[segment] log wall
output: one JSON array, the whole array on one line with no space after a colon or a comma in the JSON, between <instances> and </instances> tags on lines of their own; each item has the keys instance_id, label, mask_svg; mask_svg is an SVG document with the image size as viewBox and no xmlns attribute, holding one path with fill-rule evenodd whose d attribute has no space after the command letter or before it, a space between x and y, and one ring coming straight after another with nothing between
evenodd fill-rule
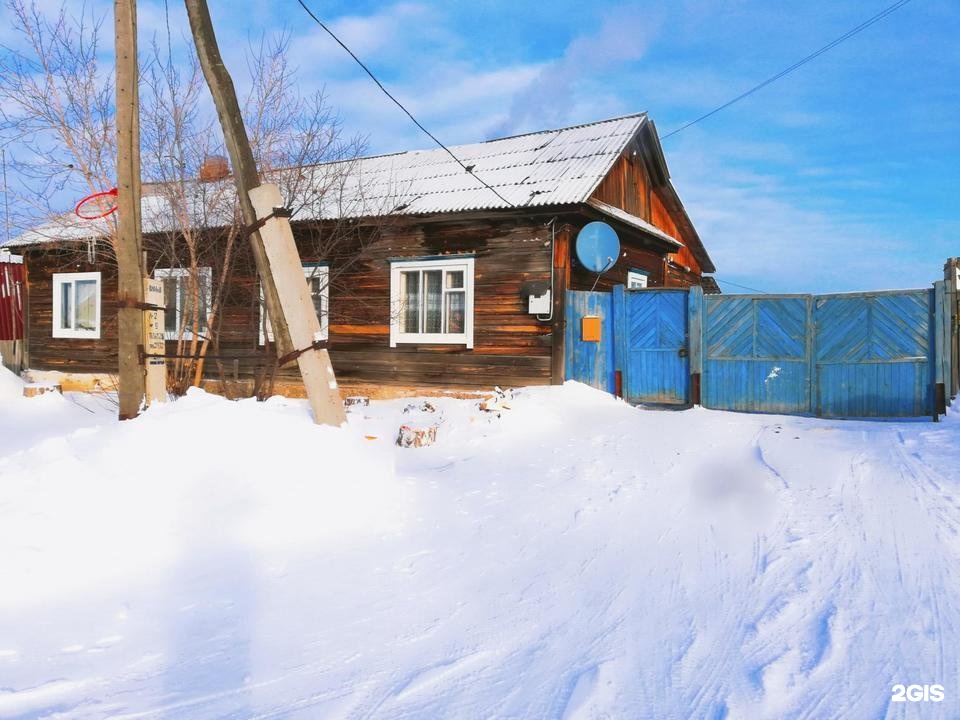
<instances>
[{"instance_id":1,"label":"log wall","mask_svg":"<svg viewBox=\"0 0 960 720\"><path fill-rule=\"evenodd\" d=\"M541 222L513 220L499 221L405 223L382 229L377 240L358 251L362 256L341 258L350 268L338 273L337 258L312 258L308 247L302 247L303 261L328 260L333 284L330 293L329 346L338 379L342 382L372 383L407 386L486 387L496 384L516 386L551 382L552 322L542 322L526 312L527 282L549 283L551 259L550 232ZM83 373L114 373L117 366L116 273L112 262L91 266L76 253L45 250L27 251L31 369ZM401 345L389 348L390 304L390 260L467 254L474 257L474 348L455 345ZM259 282L251 270L232 273L218 320L220 346L209 354L221 356L206 363L205 376L212 380L248 380L270 363L270 356L260 343ZM52 338L52 273L86 271L101 271L101 336L98 340ZM238 268L252 268L245 245L236 264ZM281 379L298 377L295 364L280 372ZM176 342L167 342L168 354L177 352Z\"/></svg>"},{"instance_id":2,"label":"log wall","mask_svg":"<svg viewBox=\"0 0 960 720\"><path fill-rule=\"evenodd\" d=\"M627 211L649 222L684 244L678 252L670 254L665 265L642 253L634 253L632 257L622 258L611 274L615 282L624 282L628 263L633 267L651 272L649 283L651 287L658 286L673 287L699 284L703 269L691 248L700 243L687 228L687 222L671 198L671 192L663 186L653 187L647 170L640 156L628 152L623 155L593 193L593 198ZM582 277L577 283L576 289L584 289ZM597 287L606 287L606 277ZM653 252L654 256L659 260L659 253Z\"/></svg>"}]
</instances>

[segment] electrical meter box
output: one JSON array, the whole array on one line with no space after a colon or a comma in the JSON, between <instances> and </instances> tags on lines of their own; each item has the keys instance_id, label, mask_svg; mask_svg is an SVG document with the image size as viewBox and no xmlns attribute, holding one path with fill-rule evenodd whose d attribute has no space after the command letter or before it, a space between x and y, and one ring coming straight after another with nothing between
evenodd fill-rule
<instances>
[{"instance_id":1,"label":"electrical meter box","mask_svg":"<svg viewBox=\"0 0 960 720\"><path fill-rule=\"evenodd\" d=\"M528 296L528 311L530 314L543 315L549 315L551 312L551 294L549 288L543 294L539 295L532 294Z\"/></svg>"}]
</instances>

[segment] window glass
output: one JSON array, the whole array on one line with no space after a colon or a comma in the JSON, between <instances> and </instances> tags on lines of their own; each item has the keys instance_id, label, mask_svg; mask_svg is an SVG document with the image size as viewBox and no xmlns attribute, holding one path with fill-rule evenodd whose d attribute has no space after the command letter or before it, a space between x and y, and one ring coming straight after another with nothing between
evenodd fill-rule
<instances>
[{"instance_id":1,"label":"window glass","mask_svg":"<svg viewBox=\"0 0 960 720\"><path fill-rule=\"evenodd\" d=\"M446 295L446 333L461 333L465 332L465 293L461 291L456 292L448 292Z\"/></svg>"},{"instance_id":2,"label":"window glass","mask_svg":"<svg viewBox=\"0 0 960 720\"><path fill-rule=\"evenodd\" d=\"M167 309L164 315L164 328L166 333L176 334L179 330L177 313L175 309L177 306L177 279L170 277L163 280L164 298L164 305Z\"/></svg>"},{"instance_id":3,"label":"window glass","mask_svg":"<svg viewBox=\"0 0 960 720\"><path fill-rule=\"evenodd\" d=\"M69 282L63 282L60 286L61 295L60 300L61 305L60 320L60 329L72 329L73 307L73 283Z\"/></svg>"},{"instance_id":4,"label":"window glass","mask_svg":"<svg viewBox=\"0 0 960 720\"><path fill-rule=\"evenodd\" d=\"M419 283L420 277L419 271L401 272L401 300L403 305L402 309L401 324L402 333L419 333L420 303Z\"/></svg>"},{"instance_id":5,"label":"window glass","mask_svg":"<svg viewBox=\"0 0 960 720\"><path fill-rule=\"evenodd\" d=\"M194 333L195 323L199 333L204 333L206 329L206 298L204 284L201 280L199 284L199 315L195 315L195 303L196 297L191 280L188 276L177 277L178 292L180 297L179 309L181 317L180 323L183 325L185 333Z\"/></svg>"},{"instance_id":6,"label":"window glass","mask_svg":"<svg viewBox=\"0 0 960 720\"><path fill-rule=\"evenodd\" d=\"M424 324L423 333L442 333L442 270L423 271L425 300L424 307Z\"/></svg>"},{"instance_id":7,"label":"window glass","mask_svg":"<svg viewBox=\"0 0 960 720\"><path fill-rule=\"evenodd\" d=\"M97 329L97 282L93 280L79 280L75 282L76 294L76 329L93 331Z\"/></svg>"},{"instance_id":8,"label":"window glass","mask_svg":"<svg viewBox=\"0 0 960 720\"><path fill-rule=\"evenodd\" d=\"M445 286L449 289L464 288L464 271L448 271L446 275L447 282Z\"/></svg>"},{"instance_id":9,"label":"window glass","mask_svg":"<svg viewBox=\"0 0 960 720\"><path fill-rule=\"evenodd\" d=\"M324 314L323 299L323 293L322 291L324 283L322 277L315 275L308 278L308 283L314 308L318 319L322 319Z\"/></svg>"}]
</instances>

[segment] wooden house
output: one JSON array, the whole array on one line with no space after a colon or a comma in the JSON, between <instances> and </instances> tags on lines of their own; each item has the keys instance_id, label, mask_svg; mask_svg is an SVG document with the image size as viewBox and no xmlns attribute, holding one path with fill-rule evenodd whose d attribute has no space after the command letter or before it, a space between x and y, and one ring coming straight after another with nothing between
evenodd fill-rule
<instances>
[{"instance_id":1,"label":"wooden house","mask_svg":"<svg viewBox=\"0 0 960 720\"><path fill-rule=\"evenodd\" d=\"M603 121L453 147L452 151L471 171L466 173L444 150L413 151L365 158L352 163L345 183L351 202L310 201L300 202L293 225L337 374L347 392L399 393L558 383L564 380L564 293L569 289L607 288L620 282L632 287L697 285L714 267L671 182L655 126L643 113ZM76 250L96 231L84 227L67 232L46 228L24 234L8 245L23 257L26 270L25 363L33 375L56 373L69 384L105 384L116 367L116 278L109 262ZM229 275L230 291L219 315L216 363L209 361L203 377L212 387L225 378L251 383L271 355L263 348L264 332L255 274L245 271ZM620 236L621 256L599 278L578 263L573 246L579 228L596 219L610 224ZM361 256L350 257L350 247L320 258L306 240L330 223L350 220L355 232L370 231ZM153 274L171 285L167 305L178 303L178 267L156 267ZM297 393L296 366L280 371L278 391ZM144 197L144 234L158 231ZM348 260L336 283L328 280Z\"/></svg>"}]
</instances>

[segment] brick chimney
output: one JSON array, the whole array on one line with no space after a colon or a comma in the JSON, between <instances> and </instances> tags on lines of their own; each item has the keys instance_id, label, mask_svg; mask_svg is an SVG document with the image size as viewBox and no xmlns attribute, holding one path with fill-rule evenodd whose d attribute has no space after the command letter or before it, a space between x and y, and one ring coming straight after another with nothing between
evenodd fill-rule
<instances>
[{"instance_id":1,"label":"brick chimney","mask_svg":"<svg viewBox=\"0 0 960 720\"><path fill-rule=\"evenodd\" d=\"M202 182L210 182L220 180L226 177L230 174L230 169L228 161L226 157L218 155L212 155L204 158L199 171L199 180Z\"/></svg>"}]
</instances>

